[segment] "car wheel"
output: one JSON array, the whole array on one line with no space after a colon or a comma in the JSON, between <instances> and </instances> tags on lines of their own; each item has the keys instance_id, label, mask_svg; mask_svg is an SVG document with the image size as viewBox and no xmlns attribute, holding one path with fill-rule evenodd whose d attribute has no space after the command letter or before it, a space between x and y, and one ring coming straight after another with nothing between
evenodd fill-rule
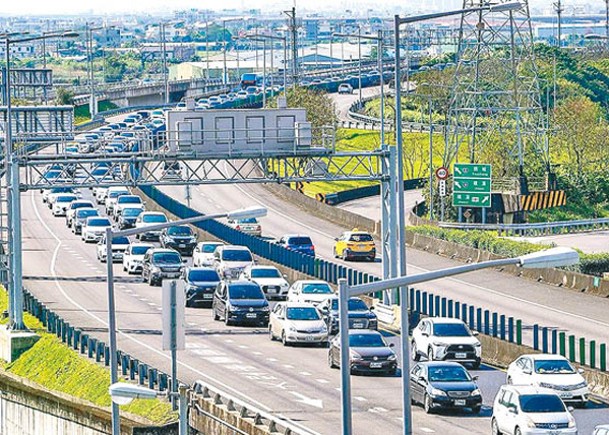
<instances>
[{"instance_id":1,"label":"car wheel","mask_svg":"<svg viewBox=\"0 0 609 435\"><path fill-rule=\"evenodd\" d=\"M412 341L411 346L411 352L412 360L416 362L420 361L421 356L420 355L418 352L417 348L416 343L415 341Z\"/></svg>"},{"instance_id":2,"label":"car wheel","mask_svg":"<svg viewBox=\"0 0 609 435\"><path fill-rule=\"evenodd\" d=\"M187 299L185 303L185 306L191 308L189 307L193 307L193 305L194 305L192 301Z\"/></svg>"},{"instance_id":3,"label":"car wheel","mask_svg":"<svg viewBox=\"0 0 609 435\"><path fill-rule=\"evenodd\" d=\"M346 254L346 250L343 250L342 252L341 259L342 257L343 261L347 261L348 259L348 255Z\"/></svg>"},{"instance_id":4,"label":"car wheel","mask_svg":"<svg viewBox=\"0 0 609 435\"><path fill-rule=\"evenodd\" d=\"M213 314L213 319L216 321L220 320L220 318L215 307L212 306Z\"/></svg>"},{"instance_id":5,"label":"car wheel","mask_svg":"<svg viewBox=\"0 0 609 435\"><path fill-rule=\"evenodd\" d=\"M150 286L154 286L154 282L151 274L150 276L149 274L148 279L148 283Z\"/></svg>"},{"instance_id":6,"label":"car wheel","mask_svg":"<svg viewBox=\"0 0 609 435\"><path fill-rule=\"evenodd\" d=\"M338 256L337 252L335 248L333 248L333 254L334 258L338 258Z\"/></svg>"},{"instance_id":7,"label":"car wheel","mask_svg":"<svg viewBox=\"0 0 609 435\"><path fill-rule=\"evenodd\" d=\"M427 356L427 360L429 361L433 361L433 350L431 346L428 349Z\"/></svg>"},{"instance_id":8,"label":"car wheel","mask_svg":"<svg viewBox=\"0 0 609 435\"><path fill-rule=\"evenodd\" d=\"M513 381L511 377L509 375L506 380L506 384L508 385L512 385L513 383Z\"/></svg>"},{"instance_id":9,"label":"car wheel","mask_svg":"<svg viewBox=\"0 0 609 435\"><path fill-rule=\"evenodd\" d=\"M335 364L333 359L331 355L331 352L328 352L328 364L331 369L337 368L337 365Z\"/></svg>"},{"instance_id":10,"label":"car wheel","mask_svg":"<svg viewBox=\"0 0 609 435\"><path fill-rule=\"evenodd\" d=\"M432 407L432 401L430 396L426 394L424 398L424 404L423 402L424 407L424 411L428 414L432 413L433 412Z\"/></svg>"},{"instance_id":11,"label":"car wheel","mask_svg":"<svg viewBox=\"0 0 609 435\"><path fill-rule=\"evenodd\" d=\"M574 407L580 409L585 409L587 406L588 402L586 401L581 401L574 404Z\"/></svg>"},{"instance_id":12,"label":"car wheel","mask_svg":"<svg viewBox=\"0 0 609 435\"><path fill-rule=\"evenodd\" d=\"M286 338L285 331L283 331L281 337L281 339L283 346L288 346L289 344Z\"/></svg>"},{"instance_id":13,"label":"car wheel","mask_svg":"<svg viewBox=\"0 0 609 435\"><path fill-rule=\"evenodd\" d=\"M275 341L275 337L272 331L272 329L270 325L269 326L269 337L271 341Z\"/></svg>"},{"instance_id":14,"label":"car wheel","mask_svg":"<svg viewBox=\"0 0 609 435\"><path fill-rule=\"evenodd\" d=\"M499 431L498 426L496 419L493 418L491 424L491 429L492 435L501 435L503 434Z\"/></svg>"},{"instance_id":15,"label":"car wheel","mask_svg":"<svg viewBox=\"0 0 609 435\"><path fill-rule=\"evenodd\" d=\"M522 435L520 428L517 427L515 430L514 435Z\"/></svg>"},{"instance_id":16,"label":"car wheel","mask_svg":"<svg viewBox=\"0 0 609 435\"><path fill-rule=\"evenodd\" d=\"M476 406L472 408L472 412L474 415L478 415L481 411L481 406Z\"/></svg>"},{"instance_id":17,"label":"car wheel","mask_svg":"<svg viewBox=\"0 0 609 435\"><path fill-rule=\"evenodd\" d=\"M478 359L472 364L472 368L475 370L478 370L480 367L481 363L481 359L480 358L476 358Z\"/></svg>"}]
</instances>

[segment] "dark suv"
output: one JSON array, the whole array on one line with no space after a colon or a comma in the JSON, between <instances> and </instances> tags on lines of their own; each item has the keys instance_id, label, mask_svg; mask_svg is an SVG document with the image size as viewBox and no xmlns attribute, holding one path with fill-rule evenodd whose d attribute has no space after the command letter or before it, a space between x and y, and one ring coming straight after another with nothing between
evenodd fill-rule
<instances>
[{"instance_id":1,"label":"dark suv","mask_svg":"<svg viewBox=\"0 0 609 435\"><path fill-rule=\"evenodd\" d=\"M310 237L305 235L292 234L288 234L283 236L277 243L287 249L295 251L304 254L308 255L315 256L315 248Z\"/></svg>"},{"instance_id":2,"label":"dark suv","mask_svg":"<svg viewBox=\"0 0 609 435\"><path fill-rule=\"evenodd\" d=\"M184 269L183 278L185 285L186 307L193 307L201 305L211 307L214 293L221 280L216 270L210 267L193 267Z\"/></svg>"},{"instance_id":3,"label":"dark suv","mask_svg":"<svg viewBox=\"0 0 609 435\"><path fill-rule=\"evenodd\" d=\"M174 226L163 229L160 235L159 240L162 247L173 249L184 255L192 256L194 248L196 247L197 241L197 237L189 226L185 225L180 225L178 226Z\"/></svg>"},{"instance_id":4,"label":"dark suv","mask_svg":"<svg viewBox=\"0 0 609 435\"><path fill-rule=\"evenodd\" d=\"M148 282L150 286L161 285L163 279L172 279L180 277L184 266L183 261L179 253L175 250L159 248L147 250L142 263L142 278L144 282Z\"/></svg>"},{"instance_id":5,"label":"dark suv","mask_svg":"<svg viewBox=\"0 0 609 435\"><path fill-rule=\"evenodd\" d=\"M357 297L351 297L348 302L348 307L349 329L365 329L376 330L378 326L377 316L366 304L363 300ZM324 316L326 320L330 334L337 334L339 329L339 310L337 297L332 297L319 304L318 307Z\"/></svg>"},{"instance_id":6,"label":"dark suv","mask_svg":"<svg viewBox=\"0 0 609 435\"><path fill-rule=\"evenodd\" d=\"M267 327L269 320L270 308L263 292L258 284L248 281L222 281L218 286L214 294L212 306L214 320L218 320L222 317L227 325L234 323L243 324L258 324Z\"/></svg>"}]
</instances>

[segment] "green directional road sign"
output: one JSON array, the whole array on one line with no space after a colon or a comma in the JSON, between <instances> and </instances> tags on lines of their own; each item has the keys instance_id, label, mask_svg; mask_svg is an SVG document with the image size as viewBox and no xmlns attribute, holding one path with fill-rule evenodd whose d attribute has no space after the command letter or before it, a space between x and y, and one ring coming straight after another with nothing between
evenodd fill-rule
<instances>
[{"instance_id":1,"label":"green directional road sign","mask_svg":"<svg viewBox=\"0 0 609 435\"><path fill-rule=\"evenodd\" d=\"M490 193L461 193L453 192L453 206L474 207L490 207L491 203L490 202L491 197Z\"/></svg>"},{"instance_id":2,"label":"green directional road sign","mask_svg":"<svg viewBox=\"0 0 609 435\"><path fill-rule=\"evenodd\" d=\"M491 165L485 164L467 164L455 163L453 170L453 206L468 207L490 207L491 203L491 181L492 169Z\"/></svg>"}]
</instances>

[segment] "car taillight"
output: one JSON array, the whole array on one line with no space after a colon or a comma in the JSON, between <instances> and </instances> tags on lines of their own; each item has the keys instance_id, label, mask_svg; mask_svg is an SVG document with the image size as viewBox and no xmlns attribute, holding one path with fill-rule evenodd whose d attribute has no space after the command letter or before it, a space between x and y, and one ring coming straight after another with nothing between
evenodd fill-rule
<instances>
[{"instance_id":1,"label":"car taillight","mask_svg":"<svg viewBox=\"0 0 609 435\"><path fill-rule=\"evenodd\" d=\"M235 228L236 230L240 230L241 229L239 225L238 224Z\"/></svg>"},{"instance_id":2,"label":"car taillight","mask_svg":"<svg viewBox=\"0 0 609 435\"><path fill-rule=\"evenodd\" d=\"M311 249L314 253L315 249L315 248L312 244Z\"/></svg>"}]
</instances>

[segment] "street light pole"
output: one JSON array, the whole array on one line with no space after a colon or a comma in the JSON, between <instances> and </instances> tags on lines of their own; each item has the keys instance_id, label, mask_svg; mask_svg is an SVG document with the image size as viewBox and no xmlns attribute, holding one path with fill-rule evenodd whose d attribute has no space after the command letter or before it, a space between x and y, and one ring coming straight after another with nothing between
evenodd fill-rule
<instances>
[{"instance_id":1,"label":"street light pole","mask_svg":"<svg viewBox=\"0 0 609 435\"><path fill-rule=\"evenodd\" d=\"M361 25L358 25L358 59L359 57L358 64L358 68L359 76L358 80L359 94L359 101L358 106L361 110L363 98L362 100L362 63L361 40Z\"/></svg>"},{"instance_id":2,"label":"street light pole","mask_svg":"<svg viewBox=\"0 0 609 435\"><path fill-rule=\"evenodd\" d=\"M105 237L106 239L107 282L108 304L108 324L110 355L111 384L118 382L117 342L116 333L116 322L114 288L113 266L112 253L112 244L113 238L122 236L126 237L149 231L156 231L173 226L191 224L209 220L227 217L237 219L241 219L249 217L260 217L266 215L267 209L259 207L251 207L217 214L203 215L171 222L149 226L144 228L136 228L118 231L114 231L111 227L106 229ZM118 404L113 402L112 409L112 435L120 435L120 418ZM172 384L177 386L177 377L174 374Z\"/></svg>"},{"instance_id":3,"label":"street light pole","mask_svg":"<svg viewBox=\"0 0 609 435\"><path fill-rule=\"evenodd\" d=\"M160 21L159 28L161 43L162 54L163 76L165 93L165 97L164 101L166 105L170 103L169 86L168 74L167 65L167 58L166 35L166 23Z\"/></svg>"}]
</instances>

